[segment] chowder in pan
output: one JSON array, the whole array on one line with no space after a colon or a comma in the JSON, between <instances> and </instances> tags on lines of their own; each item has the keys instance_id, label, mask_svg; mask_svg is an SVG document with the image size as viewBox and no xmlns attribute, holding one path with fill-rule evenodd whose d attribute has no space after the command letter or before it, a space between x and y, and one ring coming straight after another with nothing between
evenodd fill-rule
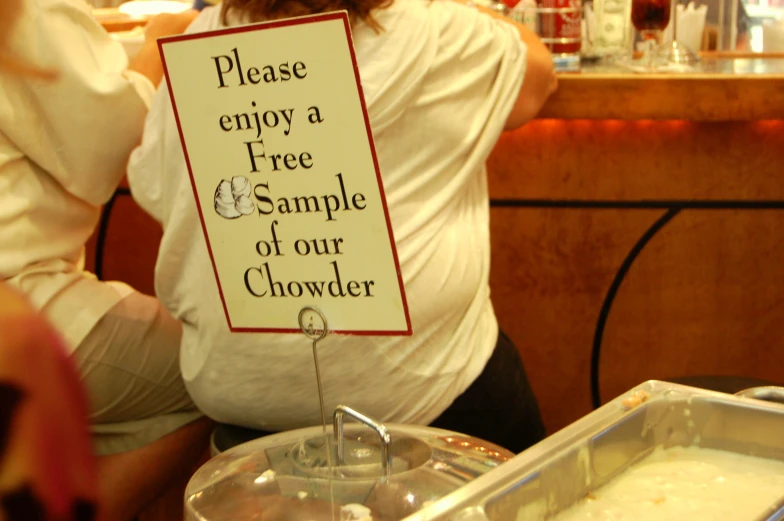
<instances>
[{"instance_id":1,"label":"chowder in pan","mask_svg":"<svg viewBox=\"0 0 784 521\"><path fill-rule=\"evenodd\" d=\"M752 521L760 517L771 505L784 498L784 462L719 450L694 447L673 447L668 449L658 448L649 456L626 471L614 480L589 494L575 505L554 517L554 521L610 520L648 521L659 520Z\"/></svg>"}]
</instances>

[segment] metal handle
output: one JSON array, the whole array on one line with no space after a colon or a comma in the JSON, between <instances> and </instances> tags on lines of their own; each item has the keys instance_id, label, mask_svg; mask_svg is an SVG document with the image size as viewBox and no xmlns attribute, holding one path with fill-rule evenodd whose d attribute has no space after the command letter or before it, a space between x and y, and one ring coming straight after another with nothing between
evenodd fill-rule
<instances>
[{"instance_id":1,"label":"metal handle","mask_svg":"<svg viewBox=\"0 0 784 521\"><path fill-rule=\"evenodd\" d=\"M333 422L334 437L337 445L337 451L338 465L343 464L345 453L343 423L344 425L344 415L348 415L358 422L363 424L375 431L382 440L382 468L387 479L391 474L392 465L391 442L391 436L384 425L344 405L338 405L334 411Z\"/></svg>"},{"instance_id":2,"label":"metal handle","mask_svg":"<svg viewBox=\"0 0 784 521\"><path fill-rule=\"evenodd\" d=\"M784 387L772 386L761 386L739 391L736 396L752 398L777 403L784 404Z\"/></svg>"}]
</instances>

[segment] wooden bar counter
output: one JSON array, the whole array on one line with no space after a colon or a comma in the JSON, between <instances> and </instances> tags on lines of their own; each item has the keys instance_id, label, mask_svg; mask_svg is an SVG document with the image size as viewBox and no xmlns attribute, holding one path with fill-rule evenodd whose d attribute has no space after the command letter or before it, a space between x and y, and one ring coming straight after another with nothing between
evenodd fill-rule
<instances>
[{"instance_id":1,"label":"wooden bar counter","mask_svg":"<svg viewBox=\"0 0 784 521\"><path fill-rule=\"evenodd\" d=\"M585 67L582 73L560 75L559 89L535 121L502 137L489 162L493 251L492 294L501 325L520 348L551 433L591 411L593 403L604 402L646 379L708 374L756 377L784 383L784 58L756 58L705 56L698 72L642 75L602 66Z\"/></svg>"},{"instance_id":2,"label":"wooden bar counter","mask_svg":"<svg viewBox=\"0 0 784 521\"><path fill-rule=\"evenodd\" d=\"M488 163L492 203L492 295L501 325L521 349L550 433L590 412L592 405L592 376L602 402L647 379L702 374L754 376L784 382L784 59L705 57L700 72L642 75L599 66L560 76L560 87L538 119L518 130L503 135ZM102 278L125 280L142 291L153 293L153 269L161 230L123 192L106 209L100 232L91 244L87 262Z\"/></svg>"}]
</instances>

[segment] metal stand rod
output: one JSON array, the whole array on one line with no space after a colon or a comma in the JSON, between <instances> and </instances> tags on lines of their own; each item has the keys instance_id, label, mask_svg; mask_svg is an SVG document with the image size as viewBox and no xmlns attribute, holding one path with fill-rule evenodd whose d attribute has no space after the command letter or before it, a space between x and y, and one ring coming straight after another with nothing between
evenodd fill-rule
<instances>
[{"instance_id":1,"label":"metal stand rod","mask_svg":"<svg viewBox=\"0 0 784 521\"><path fill-rule=\"evenodd\" d=\"M323 433L327 432L326 412L318 358L317 347L318 342L324 338L328 333L328 327L326 317L317 309L313 307L305 307L300 310L298 317L298 322L303 333L306 337L312 340L312 347L315 369L320 407L322 421ZM321 328L314 327L313 322L314 316L321 321ZM306 322L308 315L310 319Z\"/></svg>"},{"instance_id":2,"label":"metal stand rod","mask_svg":"<svg viewBox=\"0 0 784 521\"><path fill-rule=\"evenodd\" d=\"M326 411L324 401L322 384L318 360L317 347L317 342L318 341L314 340L312 345L315 368L317 383L321 414L323 430L326 434L327 430Z\"/></svg>"}]
</instances>

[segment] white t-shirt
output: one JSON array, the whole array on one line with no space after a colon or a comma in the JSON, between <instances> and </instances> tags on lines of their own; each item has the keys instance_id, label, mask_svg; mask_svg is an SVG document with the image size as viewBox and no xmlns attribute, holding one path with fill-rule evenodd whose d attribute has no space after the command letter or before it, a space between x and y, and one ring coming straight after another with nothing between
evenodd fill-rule
<instances>
[{"instance_id":1,"label":"white t-shirt","mask_svg":"<svg viewBox=\"0 0 784 521\"><path fill-rule=\"evenodd\" d=\"M499 331L489 295L489 206L485 164L520 90L526 63L526 49L515 27L449 0L395 0L392 6L374 14L385 30L378 35L362 22L353 27L353 40L396 242L414 333L412 337L367 337L327 336L318 346L327 413L342 402L382 421L428 424L476 379L491 355ZM168 93L164 86L158 92L146 124L143 145L133 153L128 171L132 192L138 203L163 224L164 233L156 268L156 292L166 307L185 324L181 356L184 379L197 405L215 420L270 430L282 430L321 423L310 341L300 335L229 333L198 217ZM197 32L221 27L218 9L207 8L189 30Z\"/></svg>"},{"instance_id":2,"label":"white t-shirt","mask_svg":"<svg viewBox=\"0 0 784 521\"><path fill-rule=\"evenodd\" d=\"M148 106L154 94L154 85L143 76L126 70L128 63L123 47L112 39L92 17L90 7L82 0L26 0L24 13L9 41L10 51L25 62L57 70L61 77L54 83L0 74L0 277L26 294L58 329L72 350L111 307L131 290L122 284L95 284L93 275L83 271L84 246L97 224L101 205L108 201L124 174L129 154L139 142Z\"/></svg>"}]
</instances>

